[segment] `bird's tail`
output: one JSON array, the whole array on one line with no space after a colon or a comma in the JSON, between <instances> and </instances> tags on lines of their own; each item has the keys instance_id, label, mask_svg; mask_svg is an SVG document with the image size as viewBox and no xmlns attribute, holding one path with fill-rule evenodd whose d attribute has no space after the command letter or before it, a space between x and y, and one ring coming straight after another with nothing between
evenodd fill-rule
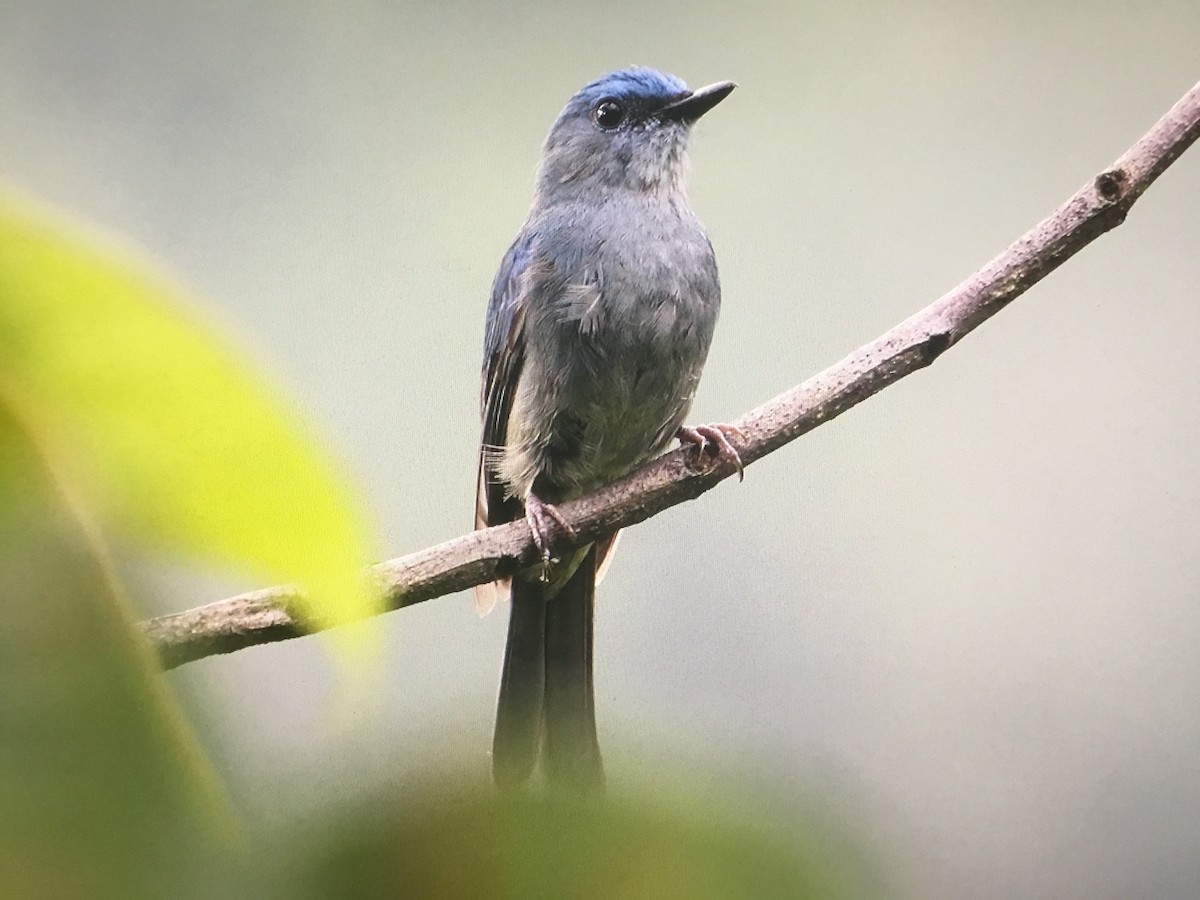
<instances>
[{"instance_id":1,"label":"bird's tail","mask_svg":"<svg viewBox=\"0 0 1200 900\"><path fill-rule=\"evenodd\" d=\"M595 793L603 788L604 776L595 723L593 691L593 608L596 574L596 550L593 546L568 580L549 597L554 585L514 578L512 585L512 605L493 744L493 776L500 786L516 785L527 780L541 755L545 776L551 783L581 793Z\"/></svg>"}]
</instances>

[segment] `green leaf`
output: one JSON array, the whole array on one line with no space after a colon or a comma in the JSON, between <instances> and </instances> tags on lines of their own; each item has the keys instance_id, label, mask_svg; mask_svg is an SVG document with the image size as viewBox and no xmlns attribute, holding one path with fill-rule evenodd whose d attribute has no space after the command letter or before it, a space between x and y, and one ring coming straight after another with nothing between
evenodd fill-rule
<instances>
[{"instance_id":1,"label":"green leaf","mask_svg":"<svg viewBox=\"0 0 1200 900\"><path fill-rule=\"evenodd\" d=\"M614 898L687 898L691 900L792 899L847 900L884 895L872 864L852 836L814 808L780 803L780 790L773 796L741 795L737 804L692 796L670 772L643 771L648 780L634 793L592 803L562 796L499 795L491 785L430 778L419 788L390 796L388 791L373 792L369 804L358 802L342 816L309 812L304 819L309 843L297 860L284 852L262 855L281 862L280 888L272 895L297 900L331 897L426 897L603 900ZM669 795L653 777L663 777L674 790ZM294 838L287 844L293 849L303 842Z\"/></svg>"},{"instance_id":2,"label":"green leaf","mask_svg":"<svg viewBox=\"0 0 1200 900\"><path fill-rule=\"evenodd\" d=\"M56 467L53 455L22 406L0 390L0 896L37 898L181 896L175 888L227 856L237 828L225 795L157 671L156 661L136 632L98 532Z\"/></svg>"},{"instance_id":3,"label":"green leaf","mask_svg":"<svg viewBox=\"0 0 1200 900\"><path fill-rule=\"evenodd\" d=\"M64 477L104 529L117 529L155 547L243 566L260 578L298 583L310 598L301 613L326 625L342 624L370 613L380 601L360 573L370 556L361 503L307 431L229 346L194 317L180 292L130 256L84 238L0 195L0 387L21 406L62 465Z\"/></svg>"}]
</instances>

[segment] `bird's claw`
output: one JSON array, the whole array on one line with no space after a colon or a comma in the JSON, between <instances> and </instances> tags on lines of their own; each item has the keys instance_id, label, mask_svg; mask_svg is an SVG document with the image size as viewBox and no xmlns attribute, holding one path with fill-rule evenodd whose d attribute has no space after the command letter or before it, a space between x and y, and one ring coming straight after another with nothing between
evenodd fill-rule
<instances>
[{"instance_id":1,"label":"bird's claw","mask_svg":"<svg viewBox=\"0 0 1200 900\"><path fill-rule=\"evenodd\" d=\"M691 446L695 448L694 459L690 461L694 468L702 472L708 472L716 461L731 464L736 468L740 482L744 477L744 465L737 449L730 440L731 436L741 442L745 442L745 434L736 426L728 424L714 424L714 425L682 426L678 429L676 436L683 446Z\"/></svg>"},{"instance_id":2,"label":"bird's claw","mask_svg":"<svg viewBox=\"0 0 1200 900\"><path fill-rule=\"evenodd\" d=\"M574 539L578 534L556 507L539 499L536 495L530 493L526 499L525 505L526 519L543 562L544 573L551 560L551 546L555 539L555 529L559 529L567 538Z\"/></svg>"}]
</instances>

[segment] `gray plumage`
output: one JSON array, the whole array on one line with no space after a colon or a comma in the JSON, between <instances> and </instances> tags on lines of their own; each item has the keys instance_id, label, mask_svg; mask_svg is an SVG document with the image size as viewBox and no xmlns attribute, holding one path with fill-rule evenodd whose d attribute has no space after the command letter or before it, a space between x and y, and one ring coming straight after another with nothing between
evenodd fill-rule
<instances>
[{"instance_id":1,"label":"gray plumage","mask_svg":"<svg viewBox=\"0 0 1200 900\"><path fill-rule=\"evenodd\" d=\"M720 289L713 247L685 197L684 168L692 123L733 89L731 82L692 92L678 79L649 69L634 68L612 73L584 87L566 106L546 138L533 205L526 223L506 255L495 280L486 325L482 404L484 422L477 517L481 526L528 516L539 540L535 506L566 501L620 477L663 451L676 436L692 403L718 316ZM511 586L513 604L494 744L494 773L501 784L525 780L541 752L548 777L583 790L598 788L603 779L593 714L591 621L596 573L613 544L611 539L518 577Z\"/></svg>"}]
</instances>

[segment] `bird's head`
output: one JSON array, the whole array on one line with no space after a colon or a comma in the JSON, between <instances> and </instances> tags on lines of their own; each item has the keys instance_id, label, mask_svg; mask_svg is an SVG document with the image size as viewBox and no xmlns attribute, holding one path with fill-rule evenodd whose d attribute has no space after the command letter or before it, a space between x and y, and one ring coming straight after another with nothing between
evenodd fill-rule
<instances>
[{"instance_id":1,"label":"bird's head","mask_svg":"<svg viewBox=\"0 0 1200 900\"><path fill-rule=\"evenodd\" d=\"M582 88L566 105L546 138L538 179L538 198L545 203L562 193L576 194L577 190L630 188L634 190L681 189L690 129L699 118L734 90L734 82L721 82L693 91L679 78L647 68L632 67L607 74Z\"/></svg>"}]
</instances>

